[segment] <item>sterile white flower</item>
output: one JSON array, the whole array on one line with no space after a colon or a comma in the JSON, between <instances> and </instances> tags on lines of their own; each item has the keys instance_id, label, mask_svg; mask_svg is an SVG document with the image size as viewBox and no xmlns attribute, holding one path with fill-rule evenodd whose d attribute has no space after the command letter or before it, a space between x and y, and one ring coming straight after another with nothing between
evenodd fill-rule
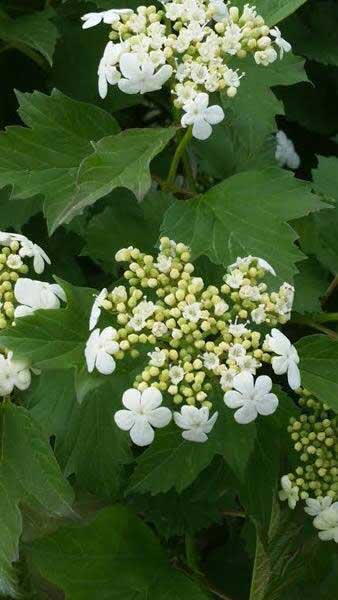
<instances>
[{"instance_id":1,"label":"sterile white flower","mask_svg":"<svg viewBox=\"0 0 338 600\"><path fill-rule=\"evenodd\" d=\"M166 360L166 354L164 351L157 347L155 347L155 351L146 353L150 359L149 364L156 367L162 367L164 364Z\"/></svg>"},{"instance_id":2,"label":"sterile white flower","mask_svg":"<svg viewBox=\"0 0 338 600\"><path fill-rule=\"evenodd\" d=\"M318 534L319 538L323 541L328 541L332 540L338 543L338 502L334 502L330 507L326 508L319 513L314 519L313 524L315 528L320 530Z\"/></svg>"},{"instance_id":3,"label":"sterile white flower","mask_svg":"<svg viewBox=\"0 0 338 600\"><path fill-rule=\"evenodd\" d=\"M106 300L107 296L108 296L108 292L106 288L103 288L100 292L96 297L91 310L89 322L89 331L93 330L97 323L101 314L102 304L103 301Z\"/></svg>"},{"instance_id":4,"label":"sterile white flower","mask_svg":"<svg viewBox=\"0 0 338 600\"><path fill-rule=\"evenodd\" d=\"M119 350L119 345L116 340L117 334L116 330L110 326L103 329L102 331L98 328L93 331L87 341L85 349L85 355L88 372L91 373L96 368L102 375L109 375L115 370L116 364L112 355Z\"/></svg>"},{"instance_id":5,"label":"sterile white flower","mask_svg":"<svg viewBox=\"0 0 338 600\"><path fill-rule=\"evenodd\" d=\"M133 11L130 9L110 9L110 10L99 12L94 12L88 13L82 16L81 19L83 23L82 29L87 29L96 26L102 22L106 24L111 24L120 20L120 15L125 14L131 14Z\"/></svg>"},{"instance_id":6,"label":"sterile white flower","mask_svg":"<svg viewBox=\"0 0 338 600\"><path fill-rule=\"evenodd\" d=\"M289 475L284 475L281 479L281 484L282 490L278 492L280 500L285 501L287 500L290 509L294 509L299 499L299 490L298 486L293 486L291 481L288 476Z\"/></svg>"},{"instance_id":7,"label":"sterile white flower","mask_svg":"<svg viewBox=\"0 0 338 600\"><path fill-rule=\"evenodd\" d=\"M116 412L114 416L115 422L120 429L128 431L133 442L139 446L145 446L151 444L154 439L154 428L162 428L169 424L172 417L171 411L165 407L161 407L162 401L162 395L160 391L152 386L141 392L132 388L125 391L122 398L122 402L127 410L122 409Z\"/></svg>"},{"instance_id":8,"label":"sterile white flower","mask_svg":"<svg viewBox=\"0 0 338 600\"><path fill-rule=\"evenodd\" d=\"M206 442L208 438L207 434L211 431L218 417L218 413L216 411L209 420L209 409L205 407L198 408L194 406L185 405L181 408L181 412L174 412L174 420L177 426L184 430L182 433L182 437L188 441L199 442Z\"/></svg>"},{"instance_id":9,"label":"sterile white flower","mask_svg":"<svg viewBox=\"0 0 338 600\"><path fill-rule=\"evenodd\" d=\"M46 264L44 263L51 264L50 259L41 247L34 243L24 236L17 234L16 239L21 242L21 247L19 251L19 255L23 258L26 257L33 258L33 266L34 270L37 274L41 274L44 270Z\"/></svg>"},{"instance_id":10,"label":"sterile white flower","mask_svg":"<svg viewBox=\"0 0 338 600\"><path fill-rule=\"evenodd\" d=\"M208 94L201 92L192 100L186 103L183 107L185 114L182 116L181 123L184 128L192 125L192 134L196 139L203 140L207 139L212 134L212 127L210 126L221 122L225 116L223 110L219 105L208 106L209 100Z\"/></svg>"},{"instance_id":11,"label":"sterile white flower","mask_svg":"<svg viewBox=\"0 0 338 600\"><path fill-rule=\"evenodd\" d=\"M31 374L27 362L20 360L13 360L13 355L10 351L7 356L0 354L0 396L6 396L12 393L15 386L21 391L27 389L31 382Z\"/></svg>"},{"instance_id":12,"label":"sterile white flower","mask_svg":"<svg viewBox=\"0 0 338 600\"><path fill-rule=\"evenodd\" d=\"M323 498L319 497L315 499L313 498L307 498L306 503L305 512L311 516L315 516L319 515L322 511L331 506L333 500L331 496L327 496Z\"/></svg>"},{"instance_id":13,"label":"sterile white flower","mask_svg":"<svg viewBox=\"0 0 338 600\"><path fill-rule=\"evenodd\" d=\"M279 130L276 135L276 144L275 157L277 162L280 167L286 166L290 169L295 170L299 168L300 164L300 158L296 151L293 143L286 135L283 131Z\"/></svg>"},{"instance_id":14,"label":"sterile white flower","mask_svg":"<svg viewBox=\"0 0 338 600\"><path fill-rule=\"evenodd\" d=\"M121 77L121 74L115 66L119 59L123 48L123 44L113 44L110 40L105 48L104 53L100 61L98 69L98 88L100 97L103 99L107 96L108 90L108 84L113 85L117 84Z\"/></svg>"},{"instance_id":15,"label":"sterile white flower","mask_svg":"<svg viewBox=\"0 0 338 600\"><path fill-rule=\"evenodd\" d=\"M280 51L280 59L282 59L284 55L284 52L287 53L291 51L292 47L290 43L284 39L282 37L281 32L278 27L275 26L274 29L270 29L270 35L271 35L275 38L275 42L278 47L279 47Z\"/></svg>"},{"instance_id":16,"label":"sterile white flower","mask_svg":"<svg viewBox=\"0 0 338 600\"><path fill-rule=\"evenodd\" d=\"M130 53L124 53L120 59L120 68L123 78L118 81L118 86L121 91L128 94L143 94L161 89L164 84L170 77L173 70L170 65L163 65L159 70L155 72L155 67L151 60L141 61L136 54Z\"/></svg>"},{"instance_id":17,"label":"sterile white flower","mask_svg":"<svg viewBox=\"0 0 338 600\"><path fill-rule=\"evenodd\" d=\"M273 357L271 362L273 370L277 375L281 375L287 373L288 382L291 389L295 390L299 388L301 384L300 372L298 366L299 360L299 356L296 349L285 335L277 329L273 328L270 335L266 335L265 342L267 348L280 356Z\"/></svg>"},{"instance_id":18,"label":"sterile white flower","mask_svg":"<svg viewBox=\"0 0 338 600\"><path fill-rule=\"evenodd\" d=\"M225 393L224 398L225 404L230 408L237 409L234 415L235 420L241 424L246 424L256 419L258 414L266 416L274 413L278 405L278 399L276 395L271 393L272 383L270 377L262 375L255 380L251 373L245 371L235 376L233 383L234 390L229 391Z\"/></svg>"},{"instance_id":19,"label":"sterile white flower","mask_svg":"<svg viewBox=\"0 0 338 600\"><path fill-rule=\"evenodd\" d=\"M42 309L56 309L60 308L60 300L66 301L66 296L64 291L59 284L51 284L27 278L19 278L15 284L14 289L14 294L15 298L20 305L15 308L14 318L25 316L34 313L35 310Z\"/></svg>"}]
</instances>

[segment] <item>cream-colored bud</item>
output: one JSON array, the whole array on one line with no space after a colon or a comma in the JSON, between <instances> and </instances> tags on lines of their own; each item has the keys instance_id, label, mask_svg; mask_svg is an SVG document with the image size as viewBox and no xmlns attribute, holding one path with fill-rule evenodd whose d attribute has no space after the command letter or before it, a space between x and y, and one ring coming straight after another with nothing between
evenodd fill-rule
<instances>
[{"instance_id":1,"label":"cream-colored bud","mask_svg":"<svg viewBox=\"0 0 338 600\"><path fill-rule=\"evenodd\" d=\"M231 86L227 88L226 93L228 97L232 98L236 96L237 92L238 91L236 87Z\"/></svg>"}]
</instances>

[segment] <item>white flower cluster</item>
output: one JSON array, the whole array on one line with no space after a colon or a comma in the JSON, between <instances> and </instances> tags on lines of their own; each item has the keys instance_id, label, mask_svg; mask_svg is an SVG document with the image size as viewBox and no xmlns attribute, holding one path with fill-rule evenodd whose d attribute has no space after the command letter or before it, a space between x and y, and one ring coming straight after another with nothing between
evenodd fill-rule
<instances>
[{"instance_id":1,"label":"white flower cluster","mask_svg":"<svg viewBox=\"0 0 338 600\"><path fill-rule=\"evenodd\" d=\"M204 141L211 133L211 125L218 123L225 117L221 106L209 106L209 93L224 92L229 97L235 97L243 74L229 66L233 57L243 58L250 53L258 65L266 66L275 61L280 53L280 58L292 48L283 38L278 28L269 28L254 6L245 5L243 11L221 0L174 0L164 3L161 11L154 6L139 6L135 12L129 9L111 10L99 13L90 13L83 16L83 28L88 28L103 22L111 25L112 31L98 68L99 92L103 99L107 94L109 85L117 85L120 90L128 94L141 94L158 90L169 80L171 92L175 95L174 105L184 111L181 123L183 127L193 126L193 136Z\"/></svg>"},{"instance_id":2,"label":"white flower cluster","mask_svg":"<svg viewBox=\"0 0 338 600\"><path fill-rule=\"evenodd\" d=\"M67 300L63 290L59 285L31 279L25 277L29 270L29 262L32 258L33 271L40 275L44 270L46 263L50 265L50 259L41 247L31 241L25 235L13 233L0 232L0 329L4 329L9 326L15 325L15 319L31 314L38 309L60 308L60 300ZM30 386L31 376L28 362L14 360L11 352L8 352L6 348L2 348L0 355L0 396L9 396L15 387L22 391Z\"/></svg>"},{"instance_id":3,"label":"white flower cluster","mask_svg":"<svg viewBox=\"0 0 338 600\"><path fill-rule=\"evenodd\" d=\"M276 146L275 157L277 162L280 167L287 167L290 169L295 170L299 168L300 164L300 158L296 151L293 143L286 135L282 130L279 130L276 135Z\"/></svg>"},{"instance_id":4,"label":"white flower cluster","mask_svg":"<svg viewBox=\"0 0 338 600\"><path fill-rule=\"evenodd\" d=\"M136 377L133 390L128 390L123 400L126 409L133 412L127 417L125 409L117 418L118 425L131 431L132 439L143 445L140 435L141 421L153 427L162 426L155 418L147 419L148 410L157 410L162 393L176 405L182 405L181 412L173 415L175 423L184 430L183 437L193 441L204 442L217 418L216 413L209 419L209 412L212 407L212 391L218 386L224 393L224 403L234 409L236 421L243 424L251 422L259 415L270 415L278 406L277 396L271 392L272 384L270 377L263 375L255 378L257 371L264 363L271 364L273 372L279 375L286 374L291 388L296 390L300 385L297 351L285 335L275 327L290 319L294 288L285 282L276 292L269 293L263 280L266 273L275 274L273 269L265 260L255 257L238 258L228 269L221 286L205 285L203 278L194 276L189 247L162 237L158 256L145 255L138 248L128 247L117 252L115 260L128 263L124 276L130 286L119 285L110 291L104 288L95 299L90 317L90 334L85 351L88 372L96 370L105 375L113 373L117 362L127 355L137 357L143 344L154 348L147 353L148 363ZM101 330L96 326L103 309L113 318L113 325ZM156 405L143 399L153 387L157 390ZM147 425L148 434L142 441L149 444L150 434ZM263 336L264 329L270 332Z\"/></svg>"}]
</instances>

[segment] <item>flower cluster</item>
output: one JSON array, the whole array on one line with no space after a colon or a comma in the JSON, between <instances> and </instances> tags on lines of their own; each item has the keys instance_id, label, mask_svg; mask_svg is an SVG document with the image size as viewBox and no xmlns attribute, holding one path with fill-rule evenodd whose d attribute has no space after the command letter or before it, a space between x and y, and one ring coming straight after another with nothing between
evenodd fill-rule
<instances>
[{"instance_id":1,"label":"flower cluster","mask_svg":"<svg viewBox=\"0 0 338 600\"><path fill-rule=\"evenodd\" d=\"M282 38L281 33L277 27L269 28L254 6L245 5L242 11L223 0L174 0L164 3L160 11L154 6L139 6L136 12L128 9L113 9L99 13L89 13L83 16L83 28L88 28L103 22L111 25L112 31L98 68L99 92L103 99L107 94L109 85L116 85L126 94L142 94L160 89L167 81L174 97L174 105L184 111L181 121L182 127L193 126L193 135L199 139L206 139L211 133L211 125L219 122L225 117L221 106L209 106L209 93L222 92L231 98L236 95L241 78L246 74L230 67L233 57L244 58L251 53L258 65L266 66L275 61L278 57L291 50L290 44Z\"/></svg>"},{"instance_id":2,"label":"flower cluster","mask_svg":"<svg viewBox=\"0 0 338 600\"><path fill-rule=\"evenodd\" d=\"M319 531L319 539L326 540L334 539L338 544L338 435L337 418L328 406L324 405L319 401L306 389L301 389L299 403L304 410L298 419L291 418L288 430L296 452L299 453L300 463L293 472L283 476L281 481L282 487L280 494L281 500L287 500L290 508L294 508L299 500L305 500L307 505L304 511L315 517L313 524Z\"/></svg>"},{"instance_id":3,"label":"flower cluster","mask_svg":"<svg viewBox=\"0 0 338 600\"><path fill-rule=\"evenodd\" d=\"M275 157L277 162L280 167L287 167L290 169L295 170L299 168L300 164L300 158L295 149L293 142L286 135L282 130L279 130L276 135L276 146Z\"/></svg>"},{"instance_id":4,"label":"flower cluster","mask_svg":"<svg viewBox=\"0 0 338 600\"><path fill-rule=\"evenodd\" d=\"M123 401L127 409L132 411L137 422L138 411L144 416L142 405L142 394L155 387L174 406L181 407L181 412L173 413L176 424L184 430L183 438L197 441L205 441L217 417L208 418L212 405L212 392L217 387L223 391L225 405L236 410L234 416L239 423L249 423L259 415L268 415L276 410L278 403L276 395L271 392L272 384L270 377L263 375L255 379L256 372L265 364L271 364L272 370L279 375L286 374L293 390L300 386L297 351L288 339L276 327L289 319L294 293L293 287L285 283L275 292L270 293L264 279L267 273L274 275L274 270L265 260L255 257L238 258L227 270L221 286L206 285L201 277L195 276L190 251L186 245L162 237L157 258L132 247L122 249L116 253L116 261L128 263L123 275L128 285L120 285L109 291L105 288L95 299L90 317L90 333L85 352L89 372L96 369L103 374L112 374L117 362L127 355L137 356L142 345L147 351L148 362L135 378L134 387L138 392L138 405ZM103 309L111 315L114 325L101 330L96 326ZM117 417L119 427L133 421L122 421Z\"/></svg>"},{"instance_id":5,"label":"flower cluster","mask_svg":"<svg viewBox=\"0 0 338 600\"><path fill-rule=\"evenodd\" d=\"M32 313L38 309L60 308L60 299L66 301L63 289L58 285L27 278L31 263L34 271L38 275L43 272L46 264L50 264L50 260L42 248L21 234L0 232L0 329L4 329L9 326L15 325L15 319ZM3 347L0 351L0 396L9 396L15 387L21 390L28 388L31 380L31 375L28 363L14 360L11 352Z\"/></svg>"}]
</instances>

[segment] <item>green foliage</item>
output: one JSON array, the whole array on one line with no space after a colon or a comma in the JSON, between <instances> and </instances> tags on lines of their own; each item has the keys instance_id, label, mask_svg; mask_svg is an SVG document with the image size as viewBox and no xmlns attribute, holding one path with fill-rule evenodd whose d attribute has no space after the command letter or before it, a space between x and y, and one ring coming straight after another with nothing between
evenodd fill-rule
<instances>
[{"instance_id":1,"label":"green foliage","mask_svg":"<svg viewBox=\"0 0 338 600\"><path fill-rule=\"evenodd\" d=\"M268 259L282 280L291 281L296 270L295 263L301 259L302 253L293 245L297 236L287 222L310 212L325 208L325 204L312 194L307 184L296 179L290 174L275 168L258 171L250 171L233 176L213 188L199 198L184 203L176 201L166 213L161 231L172 238L182 241L191 246L194 258L206 253L213 263L226 265L231 264L237 257L250 254ZM278 246L274 243L278 238Z\"/></svg>"},{"instance_id":2,"label":"green foliage","mask_svg":"<svg viewBox=\"0 0 338 600\"><path fill-rule=\"evenodd\" d=\"M22 513L26 507L33 511L56 517L72 516L73 512L71 508L73 497L72 489L62 475L52 451L41 430L27 410L8 403L3 403L0 410L1 459L0 464L0 500L1 512L4 517L1 521L0 594L5 595L16 596L17 588L15 572L11 563L18 559L19 540L22 530Z\"/></svg>"},{"instance_id":3,"label":"green foliage","mask_svg":"<svg viewBox=\"0 0 338 600\"><path fill-rule=\"evenodd\" d=\"M269 25L273 25L284 19L295 11L303 4L307 1L305 0L257 0L255 4L257 8L257 12L263 16ZM247 3L243 0L236 3L237 6L243 6Z\"/></svg>"},{"instance_id":4,"label":"green foliage","mask_svg":"<svg viewBox=\"0 0 338 600\"><path fill-rule=\"evenodd\" d=\"M190 597L196 600L206 600L207 596L187 577L181 572L170 567L165 553L151 531L134 514L124 507L116 505L102 510L89 522L76 527L62 529L54 535L35 542L29 547L35 565L43 575L63 589L68 599L79 600L90 600L94 598L128 600L134 597L146 597L150 600L185 600Z\"/></svg>"},{"instance_id":5,"label":"green foliage","mask_svg":"<svg viewBox=\"0 0 338 600\"><path fill-rule=\"evenodd\" d=\"M300 369L304 386L317 396L322 402L327 404L338 413L338 343L327 336L321 335L312 335L301 339L296 345L300 356Z\"/></svg>"}]
</instances>

